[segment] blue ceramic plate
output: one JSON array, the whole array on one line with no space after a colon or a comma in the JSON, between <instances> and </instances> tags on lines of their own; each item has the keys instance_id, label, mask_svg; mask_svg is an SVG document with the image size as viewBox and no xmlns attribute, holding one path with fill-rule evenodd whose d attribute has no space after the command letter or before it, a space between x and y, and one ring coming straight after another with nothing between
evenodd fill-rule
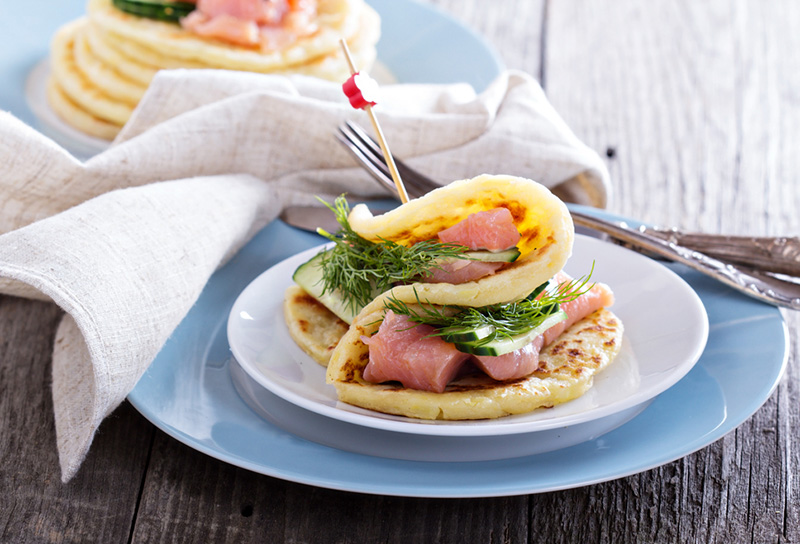
<instances>
[{"instance_id":1,"label":"blue ceramic plate","mask_svg":"<svg viewBox=\"0 0 800 544\"><path fill-rule=\"evenodd\" d=\"M37 119L26 103L25 84L30 73L41 60L47 57L51 38L59 26L85 14L86 0L61 0L57 2L50 0L27 0L23 2L5 1L0 9L0 109L8 111L32 126L37 127Z\"/></svg>"},{"instance_id":2,"label":"blue ceramic plate","mask_svg":"<svg viewBox=\"0 0 800 544\"><path fill-rule=\"evenodd\" d=\"M769 398L784 370L788 351L786 326L778 309L753 300L680 265L670 265L698 294L707 310L710 328L707 346L698 363L681 381L660 395L635 419L599 438L553 452L505 460L445 463L396 460L347 452L302 439L262 419L247 406L234 389L229 370L230 351L226 335L226 323L230 309L240 292L266 269L292 255L320 243L321 238L275 221L260 232L230 263L214 275L199 300L130 395L128 400L146 417L164 431L193 448L234 465L279 478L328 488L378 494L429 497L475 497L538 493L606 481L653 468L686 455L722 437L750 417ZM752 373L752 360L759 360L760 373Z\"/></svg>"}]
</instances>

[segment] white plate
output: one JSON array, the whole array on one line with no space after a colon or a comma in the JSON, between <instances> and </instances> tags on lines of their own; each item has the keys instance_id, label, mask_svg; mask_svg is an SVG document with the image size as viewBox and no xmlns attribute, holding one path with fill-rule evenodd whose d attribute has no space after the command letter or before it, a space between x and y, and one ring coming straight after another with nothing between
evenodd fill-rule
<instances>
[{"instance_id":1,"label":"white plate","mask_svg":"<svg viewBox=\"0 0 800 544\"><path fill-rule=\"evenodd\" d=\"M330 418L367 427L397 432L441 436L492 436L534 432L567 427L607 417L643 404L673 385L691 369L703 351L708 333L708 322L705 310L698 296L679 276L657 263L633 252L598 240L577 235L573 254L565 270L576 277L585 274L595 261L594 279L608 284L615 290L616 302L612 309L622 320L626 328L622 349L616 361L596 378L594 387L580 398L551 409L497 419L459 422L418 420L379 413L340 403L333 387L325 383L325 369L301 351L289 337L282 313L283 291L291 284L293 271L322 248L313 248L280 262L256 278L236 299L228 318L228 340L234 355L244 371L257 383L283 399L303 408Z\"/></svg>"},{"instance_id":2,"label":"white plate","mask_svg":"<svg viewBox=\"0 0 800 544\"><path fill-rule=\"evenodd\" d=\"M399 460L427 462L477 462L501 460L539 454L561 449L595 439L630 421L650 405L649 401L605 417L579 424L535 432L504 435L499 448L497 436L441 436L405 433L367 427L333 419L299 407L273 394L253 380L233 358L229 362L230 375L236 391L252 410L267 421L297 436L316 443L354 453Z\"/></svg>"}]
</instances>

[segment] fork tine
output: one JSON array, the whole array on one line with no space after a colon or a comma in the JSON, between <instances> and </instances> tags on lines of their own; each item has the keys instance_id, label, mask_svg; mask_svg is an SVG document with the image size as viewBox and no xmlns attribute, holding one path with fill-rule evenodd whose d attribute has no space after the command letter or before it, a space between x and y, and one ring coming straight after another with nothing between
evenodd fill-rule
<instances>
[{"instance_id":1,"label":"fork tine","mask_svg":"<svg viewBox=\"0 0 800 544\"><path fill-rule=\"evenodd\" d=\"M402 162L395 157L395 163L408 192L411 196L416 198L425 194L438 187L434 182ZM362 146L368 147L375 161L379 162L388 176L389 174L382 151L376 141L361 127L357 124L347 120L345 124L349 131L340 126L339 130L344 133L350 139L357 138Z\"/></svg>"},{"instance_id":2,"label":"fork tine","mask_svg":"<svg viewBox=\"0 0 800 544\"><path fill-rule=\"evenodd\" d=\"M354 123L346 121L344 125L339 125L339 130L348 140L359 148L366 157L383 171L390 177L391 176L385 161L382 151L375 141L360 127Z\"/></svg>"},{"instance_id":3,"label":"fork tine","mask_svg":"<svg viewBox=\"0 0 800 544\"><path fill-rule=\"evenodd\" d=\"M341 125L337 136L348 148L359 162L383 185L392 190L393 194L399 198L396 187L387 164L381 151L375 141L355 125L351 126ZM421 191L412 187L409 193L414 199L428 191Z\"/></svg>"},{"instance_id":4,"label":"fork tine","mask_svg":"<svg viewBox=\"0 0 800 544\"><path fill-rule=\"evenodd\" d=\"M385 178L391 180L391 174L379 150L377 153L368 140L364 140L360 135L354 132L351 126L339 126L339 135L346 139L348 146L359 151L358 159L368 162L375 169L381 172Z\"/></svg>"},{"instance_id":5,"label":"fork tine","mask_svg":"<svg viewBox=\"0 0 800 544\"><path fill-rule=\"evenodd\" d=\"M369 153L365 151L348 137L345 133L337 133L335 136L367 171L382 185L389 189L396 195L396 188L391 178L389 177L388 172L383 169L366 155Z\"/></svg>"}]
</instances>

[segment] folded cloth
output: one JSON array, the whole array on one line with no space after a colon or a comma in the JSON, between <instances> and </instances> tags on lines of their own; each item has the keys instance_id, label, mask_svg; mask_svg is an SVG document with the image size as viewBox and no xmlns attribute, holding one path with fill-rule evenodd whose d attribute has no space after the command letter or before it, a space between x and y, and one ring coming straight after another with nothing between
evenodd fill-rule
<instances>
[{"instance_id":1,"label":"folded cloth","mask_svg":"<svg viewBox=\"0 0 800 544\"><path fill-rule=\"evenodd\" d=\"M53 393L57 443L64 482L77 472L101 421L125 398L197 298L211 274L288 204L316 204L315 194L330 199L343 192L362 197L386 194L332 137L337 126L346 119L366 123L364 112L351 109L339 85L300 76L286 77L222 71L180 70L159 72L128 124L107 150L82 163L59 146L5 112L0 114L0 293L52 300L66 311L58 328L53 353ZM395 154L440 181L467 178L483 173L501 173L533 178L579 202L604 207L609 194L608 174L600 157L577 139L549 103L536 81L521 72L504 72L488 89L478 95L467 85L387 85L375 110Z\"/></svg>"}]
</instances>

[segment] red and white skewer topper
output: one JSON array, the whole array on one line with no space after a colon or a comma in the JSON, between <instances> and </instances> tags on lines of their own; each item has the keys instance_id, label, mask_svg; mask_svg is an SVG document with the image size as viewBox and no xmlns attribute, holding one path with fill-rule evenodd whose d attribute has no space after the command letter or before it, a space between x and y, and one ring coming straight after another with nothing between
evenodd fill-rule
<instances>
[{"instance_id":1,"label":"red and white skewer topper","mask_svg":"<svg viewBox=\"0 0 800 544\"><path fill-rule=\"evenodd\" d=\"M379 97L379 90L378 83L368 75L356 72L342 85L343 91L348 98L352 107L356 109L363 109L367 106L375 106Z\"/></svg>"},{"instance_id":2,"label":"red and white skewer topper","mask_svg":"<svg viewBox=\"0 0 800 544\"><path fill-rule=\"evenodd\" d=\"M340 43L351 72L351 76L342 86L344 92L353 108L365 110L371 121L386 162L402 203L408 202L408 195L380 127L372 108L377 103L378 86L377 82L365 74L359 74L354 65L346 41L341 38Z\"/></svg>"}]
</instances>

